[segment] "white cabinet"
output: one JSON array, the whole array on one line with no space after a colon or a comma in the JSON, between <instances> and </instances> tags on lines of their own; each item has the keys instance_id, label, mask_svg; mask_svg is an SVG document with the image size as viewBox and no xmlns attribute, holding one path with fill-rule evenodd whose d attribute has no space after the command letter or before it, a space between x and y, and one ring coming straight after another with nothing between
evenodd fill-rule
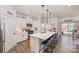
<instances>
[{"instance_id":1,"label":"white cabinet","mask_svg":"<svg viewBox=\"0 0 79 59\"><path fill-rule=\"evenodd\" d=\"M27 39L28 37L28 36L27 32L23 31L19 33L16 32L16 29L18 25L23 25L23 27L26 23L25 19L18 18L14 18L14 19L6 16L4 17L5 27L5 52L7 52L14 46L19 42L20 42Z\"/></svg>"},{"instance_id":2,"label":"white cabinet","mask_svg":"<svg viewBox=\"0 0 79 59\"><path fill-rule=\"evenodd\" d=\"M15 35L14 34L16 30L16 28L15 30L16 24L15 19L13 19L9 17L5 16L7 17L4 17L5 29L5 52L8 52L16 43Z\"/></svg>"},{"instance_id":3,"label":"white cabinet","mask_svg":"<svg viewBox=\"0 0 79 59\"><path fill-rule=\"evenodd\" d=\"M39 52L40 46L40 39L35 37L30 37L31 41L30 39L30 44L32 52L36 52L35 53Z\"/></svg>"},{"instance_id":4,"label":"white cabinet","mask_svg":"<svg viewBox=\"0 0 79 59\"><path fill-rule=\"evenodd\" d=\"M24 31L18 33L17 31L15 35L16 37L16 41L19 42L20 42L27 39L28 37L28 33ZM22 29L26 28L26 19L19 18L17 17L15 21L16 23L16 28L20 26L22 27Z\"/></svg>"},{"instance_id":5,"label":"white cabinet","mask_svg":"<svg viewBox=\"0 0 79 59\"><path fill-rule=\"evenodd\" d=\"M26 23L27 22L23 19L17 18L12 18L8 16L3 16L2 21L4 22L5 26L5 44L4 42L5 46L5 52L7 52L14 46L19 42L20 42L27 39L28 37L28 36L27 32L23 31L21 33L17 33L16 31L17 25L23 25L23 27ZM2 24L2 26L3 26L3 25ZM4 28L3 27L3 29L4 29Z\"/></svg>"}]
</instances>

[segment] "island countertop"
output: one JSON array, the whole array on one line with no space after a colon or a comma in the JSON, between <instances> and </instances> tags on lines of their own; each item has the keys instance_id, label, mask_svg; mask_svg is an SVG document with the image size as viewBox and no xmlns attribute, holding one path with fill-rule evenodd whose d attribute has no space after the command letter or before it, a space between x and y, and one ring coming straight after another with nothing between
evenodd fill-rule
<instances>
[{"instance_id":1,"label":"island countertop","mask_svg":"<svg viewBox=\"0 0 79 59\"><path fill-rule=\"evenodd\" d=\"M38 38L44 40L48 39L50 37L57 32L47 32L45 33L36 33L29 35L32 37Z\"/></svg>"}]
</instances>

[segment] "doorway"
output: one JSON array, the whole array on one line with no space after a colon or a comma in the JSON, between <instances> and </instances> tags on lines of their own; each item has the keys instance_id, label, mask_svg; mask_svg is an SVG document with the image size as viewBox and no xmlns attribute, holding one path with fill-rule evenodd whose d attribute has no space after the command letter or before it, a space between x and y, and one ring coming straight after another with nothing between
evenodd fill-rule
<instances>
[{"instance_id":1,"label":"doorway","mask_svg":"<svg viewBox=\"0 0 79 59\"><path fill-rule=\"evenodd\" d=\"M67 34L72 35L74 28L74 23L72 22L63 22L61 26L61 32L63 32L63 34L66 34L69 35Z\"/></svg>"}]
</instances>

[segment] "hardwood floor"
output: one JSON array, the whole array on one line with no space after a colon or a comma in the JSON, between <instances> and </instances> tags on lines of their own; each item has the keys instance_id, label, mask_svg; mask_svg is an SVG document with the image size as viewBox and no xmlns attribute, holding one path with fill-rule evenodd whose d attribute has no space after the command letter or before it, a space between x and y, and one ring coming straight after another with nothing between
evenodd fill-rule
<instances>
[{"instance_id":1,"label":"hardwood floor","mask_svg":"<svg viewBox=\"0 0 79 59\"><path fill-rule=\"evenodd\" d=\"M24 41L19 43L11 49L8 53L31 53L31 50L29 46L28 45L28 41L30 40L26 40Z\"/></svg>"},{"instance_id":2,"label":"hardwood floor","mask_svg":"<svg viewBox=\"0 0 79 59\"><path fill-rule=\"evenodd\" d=\"M3 51L3 42L1 32L0 30L0 53L4 52Z\"/></svg>"},{"instance_id":3,"label":"hardwood floor","mask_svg":"<svg viewBox=\"0 0 79 59\"><path fill-rule=\"evenodd\" d=\"M63 35L62 34L61 39L58 43L56 47L56 53L79 53L79 45L75 44L74 40L73 39L72 35L67 35L69 36L65 35Z\"/></svg>"},{"instance_id":4,"label":"hardwood floor","mask_svg":"<svg viewBox=\"0 0 79 59\"><path fill-rule=\"evenodd\" d=\"M56 46L55 52L53 53L79 53L79 44L75 44L73 40L71 34L70 36L64 35L62 35L60 40L59 40L57 45ZM26 40L24 41L19 43L8 52L9 53L32 53L31 48L30 50L30 46L28 46L28 41L30 40Z\"/></svg>"}]
</instances>

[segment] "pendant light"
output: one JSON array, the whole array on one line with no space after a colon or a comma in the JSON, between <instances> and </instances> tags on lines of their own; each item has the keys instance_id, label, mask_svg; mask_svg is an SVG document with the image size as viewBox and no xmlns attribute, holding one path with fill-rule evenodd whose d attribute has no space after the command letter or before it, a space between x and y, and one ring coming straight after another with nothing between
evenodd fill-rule
<instances>
[{"instance_id":1,"label":"pendant light","mask_svg":"<svg viewBox=\"0 0 79 59\"><path fill-rule=\"evenodd\" d=\"M51 24L51 14L53 13L49 12L50 18L50 26Z\"/></svg>"},{"instance_id":2,"label":"pendant light","mask_svg":"<svg viewBox=\"0 0 79 59\"><path fill-rule=\"evenodd\" d=\"M42 12L42 19L41 17L42 21L42 24L44 24L44 5L41 5L42 9L41 14Z\"/></svg>"},{"instance_id":3,"label":"pendant light","mask_svg":"<svg viewBox=\"0 0 79 59\"><path fill-rule=\"evenodd\" d=\"M48 12L49 10L47 8L46 12L47 10L47 18L46 22L48 25Z\"/></svg>"}]
</instances>

